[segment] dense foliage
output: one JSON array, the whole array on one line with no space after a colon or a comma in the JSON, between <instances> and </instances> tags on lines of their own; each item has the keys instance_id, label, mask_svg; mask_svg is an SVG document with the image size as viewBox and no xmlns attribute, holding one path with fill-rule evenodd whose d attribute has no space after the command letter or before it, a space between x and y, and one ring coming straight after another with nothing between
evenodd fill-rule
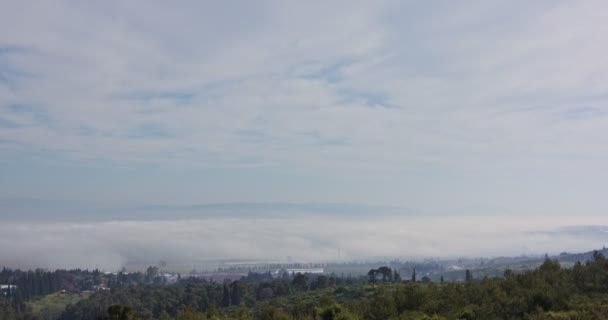
<instances>
[{"instance_id":1,"label":"dense foliage","mask_svg":"<svg viewBox=\"0 0 608 320\"><path fill-rule=\"evenodd\" d=\"M592 261L575 264L573 268L562 268L558 261L546 260L537 270L516 274L507 270L502 278L475 279L472 272L466 272L468 281L456 283L404 282L388 268L371 269L365 281L337 277L296 274L273 279L268 275L251 275L241 280L222 283L213 283L192 279L184 279L176 284L168 285L149 283L124 283L107 290L97 291L88 298L68 306L61 316L61 320L92 319L267 319L324 319L363 319L367 320L396 319L608 319L608 260L597 252ZM5 313L2 319L37 319L25 313Z\"/></svg>"},{"instance_id":2,"label":"dense foliage","mask_svg":"<svg viewBox=\"0 0 608 320\"><path fill-rule=\"evenodd\" d=\"M96 270L91 271L78 269L70 270L57 270L52 272L39 269L26 271L3 268L0 272L0 283L8 287L0 291L0 319L30 318L31 311L28 307L28 302L61 291L65 291L73 293L92 292L101 288L108 289L120 286L127 286L148 283L162 284L164 280L158 273L158 268L151 267L144 273L138 272L130 273L106 274Z\"/></svg>"}]
</instances>

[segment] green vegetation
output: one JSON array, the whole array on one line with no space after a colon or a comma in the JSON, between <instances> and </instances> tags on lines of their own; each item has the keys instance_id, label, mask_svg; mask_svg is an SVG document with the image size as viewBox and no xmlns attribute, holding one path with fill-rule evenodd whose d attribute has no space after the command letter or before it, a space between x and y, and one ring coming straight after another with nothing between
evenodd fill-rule
<instances>
[{"instance_id":1,"label":"green vegetation","mask_svg":"<svg viewBox=\"0 0 608 320\"><path fill-rule=\"evenodd\" d=\"M432 283L428 277L423 276L415 282L403 281L388 267L372 268L367 277L352 279L323 275L298 274L290 275L286 273L275 279L268 274L252 274L238 281L215 283L193 278L183 279L175 284L165 285L151 277L141 282L118 282L109 290L99 290L87 297L71 297L74 301L53 301L59 298L57 294L31 300L26 311L15 311L5 297L4 313L0 313L1 319L53 319L42 310L58 310L47 306L70 303L57 319L62 320L90 319L229 320L257 319L262 320L327 320L338 319L345 320L470 319L525 319L532 320L555 319L608 319L608 261L601 253L596 253L592 261L574 264L572 268L562 268L558 261L548 259L536 270L517 273L507 269L501 277L479 278L474 271L462 270L464 282Z\"/></svg>"},{"instance_id":2,"label":"green vegetation","mask_svg":"<svg viewBox=\"0 0 608 320\"><path fill-rule=\"evenodd\" d=\"M72 293L64 291L60 291L55 293L33 299L26 303L26 307L32 315L40 319L49 320L57 319L64 311L67 306L79 302L80 300L87 299L91 294L90 292Z\"/></svg>"}]
</instances>

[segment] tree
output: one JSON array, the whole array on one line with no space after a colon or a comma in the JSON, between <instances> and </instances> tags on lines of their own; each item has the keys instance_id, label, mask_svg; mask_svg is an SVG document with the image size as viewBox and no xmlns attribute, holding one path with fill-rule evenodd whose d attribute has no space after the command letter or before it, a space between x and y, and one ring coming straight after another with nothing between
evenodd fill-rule
<instances>
[{"instance_id":1,"label":"tree","mask_svg":"<svg viewBox=\"0 0 608 320\"><path fill-rule=\"evenodd\" d=\"M292 281L292 285L296 290L301 291L306 291L308 288L308 277L304 274L298 272L294 277Z\"/></svg>"},{"instance_id":2,"label":"tree","mask_svg":"<svg viewBox=\"0 0 608 320\"><path fill-rule=\"evenodd\" d=\"M412 282L416 282L416 270L417 269L413 268L412 277L411 275L411 280Z\"/></svg>"},{"instance_id":3,"label":"tree","mask_svg":"<svg viewBox=\"0 0 608 320\"><path fill-rule=\"evenodd\" d=\"M132 308L128 306L122 305L113 305L109 307L108 308L108 319L111 320L130 320L135 319Z\"/></svg>"},{"instance_id":4,"label":"tree","mask_svg":"<svg viewBox=\"0 0 608 320\"><path fill-rule=\"evenodd\" d=\"M370 269L367 274L368 274L368 279L369 283L376 283L377 279L376 275L377 273L377 269Z\"/></svg>"},{"instance_id":5,"label":"tree","mask_svg":"<svg viewBox=\"0 0 608 320\"><path fill-rule=\"evenodd\" d=\"M402 280L401 275L400 277L400 272L399 274L396 268L393 273L393 281L397 283L401 282Z\"/></svg>"},{"instance_id":6,"label":"tree","mask_svg":"<svg viewBox=\"0 0 608 320\"><path fill-rule=\"evenodd\" d=\"M155 266L149 266L146 270L146 276L145 281L148 282L153 282L155 278L159 275L159 268Z\"/></svg>"},{"instance_id":7,"label":"tree","mask_svg":"<svg viewBox=\"0 0 608 320\"><path fill-rule=\"evenodd\" d=\"M558 260L555 260L553 261L549 259L546 259L539 269L542 272L556 272L560 270L561 268L561 266Z\"/></svg>"},{"instance_id":8,"label":"tree","mask_svg":"<svg viewBox=\"0 0 608 320\"><path fill-rule=\"evenodd\" d=\"M280 309L275 307L270 306L270 307L265 308L261 313L259 319L262 320L289 320L289 315Z\"/></svg>"},{"instance_id":9,"label":"tree","mask_svg":"<svg viewBox=\"0 0 608 320\"><path fill-rule=\"evenodd\" d=\"M340 305L335 302L323 308L315 308L315 311L319 319L324 320L347 320L356 319L356 317L350 313L347 309L344 308Z\"/></svg>"},{"instance_id":10,"label":"tree","mask_svg":"<svg viewBox=\"0 0 608 320\"><path fill-rule=\"evenodd\" d=\"M313 281L311 285L311 289L315 290L316 289L322 289L327 287L329 283L329 279L326 277L328 276L320 275Z\"/></svg>"},{"instance_id":11,"label":"tree","mask_svg":"<svg viewBox=\"0 0 608 320\"><path fill-rule=\"evenodd\" d=\"M467 282L472 280L473 279L471 271L468 269L466 269L465 272L465 281L467 281Z\"/></svg>"},{"instance_id":12,"label":"tree","mask_svg":"<svg viewBox=\"0 0 608 320\"><path fill-rule=\"evenodd\" d=\"M308 309L306 305L301 301L297 301L293 306L290 311L291 315L294 320L301 320L308 319L309 317Z\"/></svg>"},{"instance_id":13,"label":"tree","mask_svg":"<svg viewBox=\"0 0 608 320\"><path fill-rule=\"evenodd\" d=\"M392 281L392 271L389 267L385 266L383 266L377 269L377 270L382 276L382 281L384 282L388 281Z\"/></svg>"},{"instance_id":14,"label":"tree","mask_svg":"<svg viewBox=\"0 0 608 320\"><path fill-rule=\"evenodd\" d=\"M252 319L247 308L242 306L241 308L240 306L237 312L237 320L250 320Z\"/></svg>"},{"instance_id":15,"label":"tree","mask_svg":"<svg viewBox=\"0 0 608 320\"><path fill-rule=\"evenodd\" d=\"M381 320L390 319L397 315L397 310L396 306L395 301L392 294L381 285L376 291L372 297L370 303L370 307L369 311L368 318L374 320Z\"/></svg>"},{"instance_id":16,"label":"tree","mask_svg":"<svg viewBox=\"0 0 608 320\"><path fill-rule=\"evenodd\" d=\"M238 281L234 281L230 284L231 298L231 304L234 305L240 305L241 303L242 297L243 297L245 293L245 289L243 285L240 281L236 280Z\"/></svg>"},{"instance_id":17,"label":"tree","mask_svg":"<svg viewBox=\"0 0 608 320\"><path fill-rule=\"evenodd\" d=\"M262 300L268 301L272 299L274 296L274 292L272 288L268 287L264 288L262 288L259 293L259 299Z\"/></svg>"},{"instance_id":18,"label":"tree","mask_svg":"<svg viewBox=\"0 0 608 320\"><path fill-rule=\"evenodd\" d=\"M197 312L191 308L187 308L178 314L176 320L207 320L206 314Z\"/></svg>"},{"instance_id":19,"label":"tree","mask_svg":"<svg viewBox=\"0 0 608 320\"><path fill-rule=\"evenodd\" d=\"M223 285L222 298L222 305L223 307L227 307L230 306L230 292L228 287L227 284L225 284Z\"/></svg>"},{"instance_id":20,"label":"tree","mask_svg":"<svg viewBox=\"0 0 608 320\"><path fill-rule=\"evenodd\" d=\"M211 304L208 308L206 312L206 318L211 319L218 318L220 317L220 313L219 312L215 305Z\"/></svg>"}]
</instances>

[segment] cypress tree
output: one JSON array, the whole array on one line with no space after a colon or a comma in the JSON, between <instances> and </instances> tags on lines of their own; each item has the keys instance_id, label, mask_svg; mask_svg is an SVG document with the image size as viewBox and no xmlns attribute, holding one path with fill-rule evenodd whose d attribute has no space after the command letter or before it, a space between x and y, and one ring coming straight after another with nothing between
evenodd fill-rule
<instances>
[{"instance_id":1,"label":"cypress tree","mask_svg":"<svg viewBox=\"0 0 608 320\"><path fill-rule=\"evenodd\" d=\"M223 307L227 307L230 306L230 294L228 286L225 283L223 287L222 298L222 305Z\"/></svg>"}]
</instances>

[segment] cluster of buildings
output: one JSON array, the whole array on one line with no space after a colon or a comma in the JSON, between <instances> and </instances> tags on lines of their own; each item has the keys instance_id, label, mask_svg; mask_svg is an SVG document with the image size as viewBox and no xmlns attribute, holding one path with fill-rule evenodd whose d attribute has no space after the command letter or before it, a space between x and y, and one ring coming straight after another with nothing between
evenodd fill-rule
<instances>
[{"instance_id":1,"label":"cluster of buildings","mask_svg":"<svg viewBox=\"0 0 608 320\"><path fill-rule=\"evenodd\" d=\"M2 295L6 295L9 290L12 290L17 288L17 286L15 285L4 284L0 284L0 292Z\"/></svg>"}]
</instances>

